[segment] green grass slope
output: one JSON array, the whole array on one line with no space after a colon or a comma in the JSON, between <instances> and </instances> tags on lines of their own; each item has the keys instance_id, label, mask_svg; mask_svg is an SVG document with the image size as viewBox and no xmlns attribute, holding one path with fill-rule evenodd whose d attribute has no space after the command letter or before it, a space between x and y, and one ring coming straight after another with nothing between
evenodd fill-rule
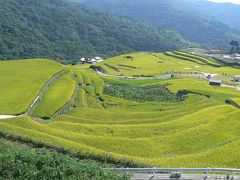
<instances>
[{"instance_id":1,"label":"green grass slope","mask_svg":"<svg viewBox=\"0 0 240 180\"><path fill-rule=\"evenodd\" d=\"M34 116L39 117L46 119L48 119L67 104L71 99L73 95L76 88L76 84L74 80L72 80L69 76L69 74L66 74L58 80L50 87L48 91L43 97L43 98L40 103L35 109L33 113Z\"/></svg>"},{"instance_id":2,"label":"green grass slope","mask_svg":"<svg viewBox=\"0 0 240 180\"><path fill-rule=\"evenodd\" d=\"M34 100L37 96L40 90L49 79L56 73L62 70L63 66L56 62L48 60L38 59L31 60L6 61L0 61L0 87L1 91L0 96L0 114L20 114L27 110L30 105Z\"/></svg>"}]
</instances>

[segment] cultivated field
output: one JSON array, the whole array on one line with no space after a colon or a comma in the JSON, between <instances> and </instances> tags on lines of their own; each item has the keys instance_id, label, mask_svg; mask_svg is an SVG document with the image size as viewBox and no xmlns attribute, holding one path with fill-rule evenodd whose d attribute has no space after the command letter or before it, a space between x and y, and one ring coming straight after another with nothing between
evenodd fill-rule
<instances>
[{"instance_id":1,"label":"cultivated field","mask_svg":"<svg viewBox=\"0 0 240 180\"><path fill-rule=\"evenodd\" d=\"M196 73L201 72L221 74L226 74L227 76L231 76L235 74L239 73L239 69L234 69L230 67L226 67L226 66L213 60L198 57L195 55L177 51L172 52L168 52L164 54L160 53L140 53L125 55L118 56L102 62L97 64L104 71L108 74L116 75L139 76L157 75L165 73L173 73L171 72L180 73Z\"/></svg>"},{"instance_id":2,"label":"cultivated field","mask_svg":"<svg viewBox=\"0 0 240 180\"><path fill-rule=\"evenodd\" d=\"M69 72L63 76L59 79L52 85L44 96L39 105L36 107L34 112L33 113L34 116L44 118L49 118L62 108L66 103L70 101L76 87L76 84L74 80L69 77L70 76L70 72Z\"/></svg>"},{"instance_id":3,"label":"cultivated field","mask_svg":"<svg viewBox=\"0 0 240 180\"><path fill-rule=\"evenodd\" d=\"M21 141L29 141L39 144L45 144L52 147L70 150L76 154L102 160L119 159L122 164L131 161L151 166L170 167L223 167L240 168L240 141L239 136L240 120L240 110L234 106L224 103L229 98L239 104L240 92L235 89L215 86L210 86L205 79L194 77L184 77L165 79L124 79L111 76L101 76L87 66L76 65L71 67L66 65L68 72L51 85L42 100L35 109L35 113L39 117L50 116L65 104L74 93L74 85L78 85L78 92L73 107L63 113L50 120L37 119L29 116L18 117L4 120L0 120L0 131L4 134L12 134L11 139L21 139ZM124 55L107 60L99 64L105 72L114 75L122 74L127 76L138 75L158 75L166 72L179 71L186 73L205 72L220 74L228 76L239 73L239 69L230 67L223 67L223 65L208 59L203 59L179 52L169 52L168 55L144 53ZM134 92L139 92L143 98L138 97Z\"/></svg>"},{"instance_id":4,"label":"cultivated field","mask_svg":"<svg viewBox=\"0 0 240 180\"><path fill-rule=\"evenodd\" d=\"M56 73L63 69L62 65L54 61L39 59L29 60L7 61L0 61L0 114L20 114L26 111L31 104L37 96L42 86Z\"/></svg>"}]
</instances>

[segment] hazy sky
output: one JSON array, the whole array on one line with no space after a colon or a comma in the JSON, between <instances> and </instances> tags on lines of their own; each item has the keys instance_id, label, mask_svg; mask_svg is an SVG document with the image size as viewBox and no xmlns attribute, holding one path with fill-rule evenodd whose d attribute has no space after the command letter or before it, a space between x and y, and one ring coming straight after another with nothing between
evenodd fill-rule
<instances>
[{"instance_id":1,"label":"hazy sky","mask_svg":"<svg viewBox=\"0 0 240 180\"><path fill-rule=\"evenodd\" d=\"M208 0L210 1L222 3L223 2L230 2L238 4L240 4L240 0Z\"/></svg>"}]
</instances>

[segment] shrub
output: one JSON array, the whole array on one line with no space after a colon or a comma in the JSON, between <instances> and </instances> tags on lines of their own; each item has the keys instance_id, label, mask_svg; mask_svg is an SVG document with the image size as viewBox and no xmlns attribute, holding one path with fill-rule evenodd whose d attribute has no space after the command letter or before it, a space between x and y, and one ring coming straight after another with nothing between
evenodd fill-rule
<instances>
[{"instance_id":1,"label":"shrub","mask_svg":"<svg viewBox=\"0 0 240 180\"><path fill-rule=\"evenodd\" d=\"M102 165L93 161L79 160L63 154L51 151L44 149L34 149L14 147L13 145L1 144L0 142L0 178L9 179L100 179L104 180L107 179L128 179L128 176L125 174L117 174L109 170L102 168Z\"/></svg>"},{"instance_id":2,"label":"shrub","mask_svg":"<svg viewBox=\"0 0 240 180\"><path fill-rule=\"evenodd\" d=\"M138 86L129 84L109 84L104 87L104 94L112 96L119 98L141 102L151 101L154 102L176 102L182 100L182 98L173 93L168 90L166 85L143 86Z\"/></svg>"}]
</instances>

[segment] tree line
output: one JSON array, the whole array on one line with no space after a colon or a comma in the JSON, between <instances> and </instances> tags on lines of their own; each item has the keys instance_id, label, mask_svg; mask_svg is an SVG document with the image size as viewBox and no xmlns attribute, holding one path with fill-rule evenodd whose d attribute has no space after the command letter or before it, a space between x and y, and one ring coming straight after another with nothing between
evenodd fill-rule
<instances>
[{"instance_id":1,"label":"tree line","mask_svg":"<svg viewBox=\"0 0 240 180\"><path fill-rule=\"evenodd\" d=\"M56 59L65 63L73 63L79 61L81 57L91 57L100 56L105 58L134 51L162 51L180 49L188 46L192 44L185 40L178 34L174 32L163 30L142 22L123 17L117 17L86 8L82 5L73 3L66 0L46 0L42 1L30 0L25 1L21 0L0 0L0 12L1 16L0 21L0 60L42 57Z\"/></svg>"}]
</instances>

